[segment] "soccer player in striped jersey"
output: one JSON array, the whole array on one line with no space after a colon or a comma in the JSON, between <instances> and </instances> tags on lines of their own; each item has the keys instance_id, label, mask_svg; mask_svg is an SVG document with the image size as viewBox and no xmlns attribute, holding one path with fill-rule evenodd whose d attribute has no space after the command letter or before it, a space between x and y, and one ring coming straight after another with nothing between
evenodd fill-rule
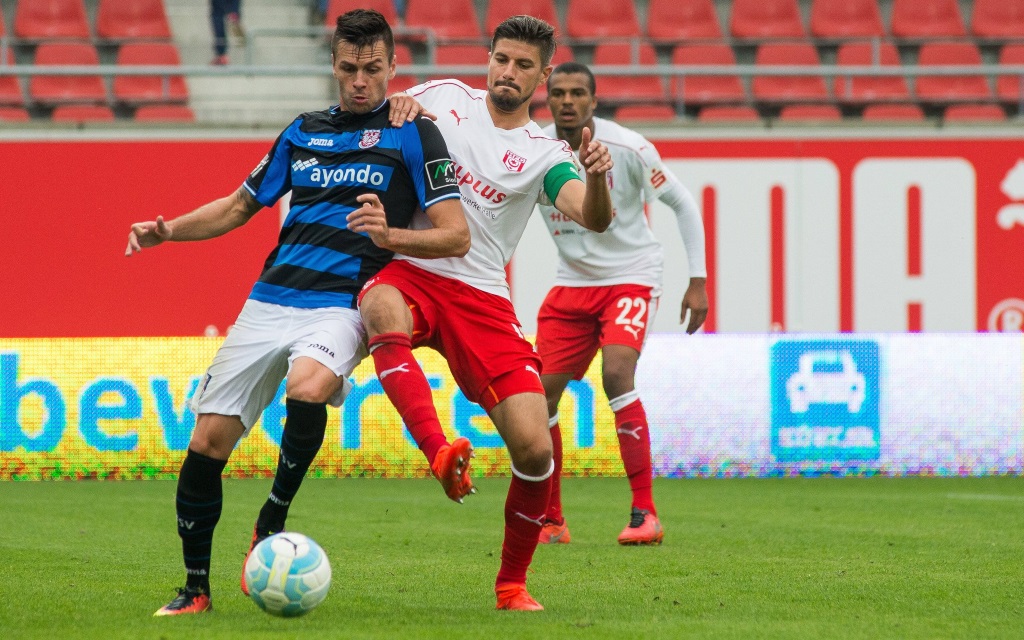
<instances>
[{"instance_id":1,"label":"soccer player in striped jersey","mask_svg":"<svg viewBox=\"0 0 1024 640\"><path fill-rule=\"evenodd\" d=\"M553 466L552 451L538 357L523 335L509 297L504 268L520 239L537 202L547 202L584 227L601 232L611 221L611 205L604 176L611 166L607 148L590 142L586 131L580 143L579 161L593 179L584 184L579 178L575 157L567 143L547 137L529 117L529 101L537 86L546 80L555 46L553 27L530 16L513 16L497 26L492 40L486 91L472 89L454 79L429 82L409 90L409 95L434 114L454 160L453 173L459 185L472 239L467 256L427 261L414 258L395 260L368 282L361 295L360 308L368 331L370 348L381 384L428 460L445 441L433 404L430 387L411 350L425 344L444 354L454 377L467 398L484 407L508 447L513 475L505 507L505 535L495 589L498 609L542 610L526 589L526 573L536 548L549 496Z\"/></svg>"},{"instance_id":2,"label":"soccer player in striped jersey","mask_svg":"<svg viewBox=\"0 0 1024 640\"><path fill-rule=\"evenodd\" d=\"M161 217L132 226L126 255L169 241L200 241L230 232L291 190L291 206L278 241L240 314L191 400L197 421L179 477L175 509L186 571L186 587L155 615L198 613L211 609L209 573L213 532L222 511L221 474L236 443L253 427L287 375L286 418L275 482L254 527L252 544L284 528L288 510L306 472L323 443L328 403L339 407L350 387L347 377L365 354L365 333L355 302L363 285L398 253L424 258L465 255L470 239L446 145L436 126L425 117L395 129L390 123L387 84L396 72L392 31L380 13L357 9L339 17L332 43L333 73L339 84L340 104L326 110L302 114L281 133L269 151L236 192L167 222ZM471 450L467 439L450 446L445 440L433 470L445 486L457 486ZM411 231L409 222L425 211L424 228Z\"/></svg>"},{"instance_id":3,"label":"soccer player in striped jersey","mask_svg":"<svg viewBox=\"0 0 1024 640\"><path fill-rule=\"evenodd\" d=\"M641 135L611 121L593 116L596 104L594 75L585 65L569 61L556 67L548 79L548 104L555 122L544 133L576 145L586 129L609 147L615 169L606 175L615 213L608 231L596 235L548 206L540 209L557 247L560 259L556 281L538 313L537 348L544 365L542 379L547 399L555 462L552 495L541 536L541 543L569 543L570 534L562 513L560 485L562 441L558 420L558 404L569 381L581 378L600 348L603 385L614 415L620 451L632 492L631 518L617 539L621 545L660 544L664 536L652 495L651 443L646 415L634 384L637 362L661 295L663 251L649 226L645 207L657 198L673 209L687 253L690 281L682 300L680 323L689 318L686 330L692 334L702 325L707 313L705 239L701 215L691 194L664 165L655 147Z\"/></svg>"}]
</instances>

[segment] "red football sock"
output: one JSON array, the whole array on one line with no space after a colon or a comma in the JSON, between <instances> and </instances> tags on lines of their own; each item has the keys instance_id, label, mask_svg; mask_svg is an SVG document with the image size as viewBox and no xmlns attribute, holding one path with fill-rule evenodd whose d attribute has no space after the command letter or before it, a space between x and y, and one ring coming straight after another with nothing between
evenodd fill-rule
<instances>
[{"instance_id":1,"label":"red football sock","mask_svg":"<svg viewBox=\"0 0 1024 640\"><path fill-rule=\"evenodd\" d=\"M431 465L439 449L448 444L436 413L429 384L420 366L412 354L411 337L399 331L379 335L369 340L369 347L378 377L386 394L401 416L408 430Z\"/></svg>"},{"instance_id":2,"label":"red football sock","mask_svg":"<svg viewBox=\"0 0 1024 640\"><path fill-rule=\"evenodd\" d=\"M556 421L554 425L550 427L550 433L553 445L553 450L554 470L551 477L551 492L546 515L546 519L561 524L564 520L562 509L560 486L560 479L562 467L562 459L563 455L562 438L558 422Z\"/></svg>"},{"instance_id":3,"label":"red football sock","mask_svg":"<svg viewBox=\"0 0 1024 640\"><path fill-rule=\"evenodd\" d=\"M656 514L652 492L652 469L650 436L646 414L641 401L638 399L615 412L615 420L621 455L633 495L632 506Z\"/></svg>"},{"instance_id":4,"label":"red football sock","mask_svg":"<svg viewBox=\"0 0 1024 640\"><path fill-rule=\"evenodd\" d=\"M525 584L527 570L538 545L542 523L550 495L551 482L549 473L541 479L525 480L517 476L514 471L505 506L505 533L501 556L501 565L495 584L514 583Z\"/></svg>"}]
</instances>

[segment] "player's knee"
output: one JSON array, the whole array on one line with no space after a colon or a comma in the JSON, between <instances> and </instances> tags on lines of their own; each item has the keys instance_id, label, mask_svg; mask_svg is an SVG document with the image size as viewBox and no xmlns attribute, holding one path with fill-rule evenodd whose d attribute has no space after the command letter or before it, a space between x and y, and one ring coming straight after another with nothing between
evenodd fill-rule
<instances>
[{"instance_id":1,"label":"player's knee","mask_svg":"<svg viewBox=\"0 0 1024 640\"><path fill-rule=\"evenodd\" d=\"M244 431L244 427L239 419L232 417L205 414L199 416L196 427L193 431L188 448L198 453L212 458L224 460L228 459L234 447Z\"/></svg>"},{"instance_id":2,"label":"player's knee","mask_svg":"<svg viewBox=\"0 0 1024 640\"><path fill-rule=\"evenodd\" d=\"M360 301L360 314L369 336L373 337L383 333L400 332L411 334L412 328L412 316L400 291L393 286L380 284L366 291Z\"/></svg>"},{"instance_id":3,"label":"player's knee","mask_svg":"<svg viewBox=\"0 0 1024 640\"><path fill-rule=\"evenodd\" d=\"M517 451L512 453L513 464L520 473L528 476L539 477L548 473L553 457L553 450L550 439L523 444Z\"/></svg>"},{"instance_id":4,"label":"player's knee","mask_svg":"<svg viewBox=\"0 0 1024 640\"><path fill-rule=\"evenodd\" d=\"M620 367L613 366L605 368L602 380L604 389L607 397L614 398L634 390L634 371L632 367Z\"/></svg>"},{"instance_id":5,"label":"player's knee","mask_svg":"<svg viewBox=\"0 0 1024 640\"><path fill-rule=\"evenodd\" d=\"M338 378L327 380L310 377L293 382L289 381L286 390L288 398L312 404L320 404L327 403L340 387L342 381Z\"/></svg>"}]
</instances>

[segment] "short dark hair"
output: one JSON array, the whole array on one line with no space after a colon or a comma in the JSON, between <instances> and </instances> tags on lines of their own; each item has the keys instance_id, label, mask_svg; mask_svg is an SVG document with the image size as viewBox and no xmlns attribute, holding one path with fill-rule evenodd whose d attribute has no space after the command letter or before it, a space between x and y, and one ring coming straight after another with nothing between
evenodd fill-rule
<instances>
[{"instance_id":1,"label":"short dark hair","mask_svg":"<svg viewBox=\"0 0 1024 640\"><path fill-rule=\"evenodd\" d=\"M596 96L596 81L594 75L587 65L573 61L569 61L560 64L554 68L547 81L547 87L550 92L551 84L554 77L559 74L584 74L588 79L588 84L590 92L592 96Z\"/></svg>"},{"instance_id":2,"label":"short dark hair","mask_svg":"<svg viewBox=\"0 0 1024 640\"><path fill-rule=\"evenodd\" d=\"M529 15L516 15L506 19L495 28L491 43L492 52L497 41L501 39L507 39L524 42L538 46L540 50L542 66L546 67L553 57L556 45L554 36L555 30L553 26L542 20Z\"/></svg>"},{"instance_id":3,"label":"short dark hair","mask_svg":"<svg viewBox=\"0 0 1024 640\"><path fill-rule=\"evenodd\" d=\"M380 12L370 9L355 9L338 16L336 23L336 27L331 44L332 55L336 54L338 44L343 41L359 49L372 46L379 41L383 41L389 63L393 60L395 50L393 32L387 21Z\"/></svg>"}]
</instances>

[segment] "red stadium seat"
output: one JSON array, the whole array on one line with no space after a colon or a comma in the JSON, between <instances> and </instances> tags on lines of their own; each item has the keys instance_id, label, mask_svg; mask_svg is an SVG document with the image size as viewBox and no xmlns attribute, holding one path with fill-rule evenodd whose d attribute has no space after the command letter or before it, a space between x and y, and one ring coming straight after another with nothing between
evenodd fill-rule
<instances>
[{"instance_id":1,"label":"red stadium seat","mask_svg":"<svg viewBox=\"0 0 1024 640\"><path fill-rule=\"evenodd\" d=\"M110 122L115 120L114 114L109 107L101 105L64 105L54 109L52 116L52 121L63 122Z\"/></svg>"},{"instance_id":2,"label":"red stadium seat","mask_svg":"<svg viewBox=\"0 0 1024 640\"><path fill-rule=\"evenodd\" d=\"M806 34L796 0L733 0L730 30L733 36L739 38L804 38Z\"/></svg>"},{"instance_id":3,"label":"red stadium seat","mask_svg":"<svg viewBox=\"0 0 1024 640\"><path fill-rule=\"evenodd\" d=\"M991 98L992 94L987 79L980 75L966 75L962 76L919 76L917 80L916 93L922 100L939 102L958 101L983 101ZM924 43L920 48L918 63L919 67L952 65L961 66L981 66L981 56L977 46L971 43L953 42Z\"/></svg>"},{"instance_id":4,"label":"red stadium seat","mask_svg":"<svg viewBox=\"0 0 1024 640\"><path fill-rule=\"evenodd\" d=\"M814 0L811 10L810 23L810 31L813 36L824 38L841 38L862 36L867 37L880 37L884 35L884 28L880 12L876 0Z\"/></svg>"},{"instance_id":5,"label":"red stadium seat","mask_svg":"<svg viewBox=\"0 0 1024 640\"><path fill-rule=\"evenodd\" d=\"M597 39L615 37L637 37L641 35L639 22L633 0L569 0L566 17L566 27L569 37L579 39Z\"/></svg>"},{"instance_id":6,"label":"red stadium seat","mask_svg":"<svg viewBox=\"0 0 1024 640\"><path fill-rule=\"evenodd\" d=\"M333 31L336 27L337 18L348 11L359 8L376 10L382 14L393 29L401 25L393 0L330 0L325 15L325 26Z\"/></svg>"},{"instance_id":7,"label":"red stadium seat","mask_svg":"<svg viewBox=\"0 0 1024 640\"><path fill-rule=\"evenodd\" d=\"M833 93L837 101L849 103L869 102L887 100L905 101L909 99L910 95L905 78L901 76L837 76L834 80ZM894 44L887 42L878 43L877 51L873 43L848 43L840 46L837 55L837 66L860 66L875 65L898 68L900 64L900 56Z\"/></svg>"},{"instance_id":8,"label":"red stadium seat","mask_svg":"<svg viewBox=\"0 0 1024 640\"><path fill-rule=\"evenodd\" d=\"M396 76L389 81L389 93L396 91L401 91L420 84L421 80L417 77L405 72L405 67L413 63L413 57L411 51L406 44L396 43L395 47L396 65Z\"/></svg>"},{"instance_id":9,"label":"red stadium seat","mask_svg":"<svg viewBox=\"0 0 1024 640\"><path fill-rule=\"evenodd\" d=\"M891 21L891 31L894 36L906 38L950 37L966 36L957 0L894 0Z\"/></svg>"},{"instance_id":10,"label":"red stadium seat","mask_svg":"<svg viewBox=\"0 0 1024 640\"><path fill-rule=\"evenodd\" d=\"M90 38L90 32L83 0L20 0L17 5L14 26L14 35L19 38L29 39Z\"/></svg>"},{"instance_id":11,"label":"red stadium seat","mask_svg":"<svg viewBox=\"0 0 1024 640\"><path fill-rule=\"evenodd\" d=\"M11 75L0 75L0 105L16 106L20 106L24 104L24 98L19 77ZM16 62L13 50L10 46L5 49L0 51L5 54L3 60L0 60L0 74L5 66L13 66Z\"/></svg>"},{"instance_id":12,"label":"red stadium seat","mask_svg":"<svg viewBox=\"0 0 1024 640\"><path fill-rule=\"evenodd\" d=\"M971 30L973 34L980 37L995 38L1024 38L1024 0L975 0L971 23Z\"/></svg>"},{"instance_id":13,"label":"red stadium seat","mask_svg":"<svg viewBox=\"0 0 1024 640\"><path fill-rule=\"evenodd\" d=\"M615 101L647 101L662 102L667 98L661 78L654 75L648 76L597 76L597 94L600 99ZM633 45L628 43L604 43L596 46L594 51L593 66L598 67L605 65L630 65L640 69L646 65L656 65L658 61L654 47L648 44L640 44L635 52Z\"/></svg>"},{"instance_id":14,"label":"red stadium seat","mask_svg":"<svg viewBox=\"0 0 1024 640\"><path fill-rule=\"evenodd\" d=\"M615 113L615 118L620 121L670 121L675 119L676 115L675 111L669 105L626 105L618 108Z\"/></svg>"},{"instance_id":15,"label":"red stadium seat","mask_svg":"<svg viewBox=\"0 0 1024 640\"><path fill-rule=\"evenodd\" d=\"M653 40L660 41L708 40L721 39L722 33L713 0L651 0L648 7L647 22L647 36Z\"/></svg>"},{"instance_id":16,"label":"red stadium seat","mask_svg":"<svg viewBox=\"0 0 1024 640\"><path fill-rule=\"evenodd\" d=\"M695 75L682 78L674 77L672 81L672 96L674 100L680 100L686 104L701 104L731 102L741 102L746 99L745 92L738 76L714 76ZM730 46L723 44L710 44L706 45L681 45L674 50L671 63L678 65L731 66L736 64L735 54Z\"/></svg>"},{"instance_id":17,"label":"red stadium seat","mask_svg":"<svg viewBox=\"0 0 1024 640\"><path fill-rule=\"evenodd\" d=\"M435 50L435 63L439 65L487 65L489 49L482 45L456 45L439 45ZM442 74L431 76L431 80L453 78L459 80L470 87L476 89L486 89L486 73L476 75L470 75L454 76L450 74Z\"/></svg>"},{"instance_id":18,"label":"red stadium seat","mask_svg":"<svg viewBox=\"0 0 1024 640\"><path fill-rule=\"evenodd\" d=\"M473 0L449 0L442 2L435 0L408 0L405 21L407 27L428 28L433 30L439 40L482 40L482 35Z\"/></svg>"},{"instance_id":19,"label":"red stadium seat","mask_svg":"<svg viewBox=\"0 0 1024 640\"><path fill-rule=\"evenodd\" d=\"M30 117L28 113L24 108L14 107L0 107L0 122L25 122L30 120Z\"/></svg>"},{"instance_id":20,"label":"red stadium seat","mask_svg":"<svg viewBox=\"0 0 1024 640\"><path fill-rule=\"evenodd\" d=\"M1 37L6 35L6 31L4 15L1 6L0 9L0 37Z\"/></svg>"},{"instance_id":21,"label":"red stadium seat","mask_svg":"<svg viewBox=\"0 0 1024 640\"><path fill-rule=\"evenodd\" d=\"M496 26L509 17L515 15L529 15L544 20L556 28L556 32L560 34L562 31L553 0L519 0L507 3L496 0L491 0L488 5L488 9L485 18L485 29L487 34L492 34Z\"/></svg>"},{"instance_id":22,"label":"red stadium seat","mask_svg":"<svg viewBox=\"0 0 1024 640\"><path fill-rule=\"evenodd\" d=\"M103 81L99 75L91 76L40 76L32 76L29 86L29 95L33 101L44 103L92 103L105 102L107 97ZM43 43L36 49L35 62L36 66L71 65L99 65L99 59L95 47L86 43Z\"/></svg>"},{"instance_id":23,"label":"red stadium seat","mask_svg":"<svg viewBox=\"0 0 1024 640\"><path fill-rule=\"evenodd\" d=\"M924 114L919 106L911 104L875 104L865 107L862 113L862 119L866 121L924 121Z\"/></svg>"},{"instance_id":24,"label":"red stadium seat","mask_svg":"<svg viewBox=\"0 0 1024 640\"><path fill-rule=\"evenodd\" d=\"M783 121L814 121L837 122L842 119L841 114L838 108L832 105L787 105L781 110L779 119Z\"/></svg>"},{"instance_id":25,"label":"red stadium seat","mask_svg":"<svg viewBox=\"0 0 1024 640\"><path fill-rule=\"evenodd\" d=\"M756 110L749 106L707 106L702 108L698 114L698 121L703 122L760 122L760 117Z\"/></svg>"},{"instance_id":26,"label":"red stadium seat","mask_svg":"<svg viewBox=\"0 0 1024 640\"><path fill-rule=\"evenodd\" d=\"M113 94L116 101L127 103L160 102L185 102L188 98L188 92L183 76L171 76L167 78L156 76L116 76L113 82ZM168 43L130 43L120 46L117 57L117 64L124 66L155 65L168 66L180 66L180 59L176 45Z\"/></svg>"},{"instance_id":27,"label":"red stadium seat","mask_svg":"<svg viewBox=\"0 0 1024 640\"><path fill-rule=\"evenodd\" d=\"M555 67L564 62L569 62L574 60L573 50L568 46L562 45L557 47L550 63ZM546 102L547 96L547 88L546 84L540 84L537 88L531 100L531 105L538 105Z\"/></svg>"},{"instance_id":28,"label":"red stadium seat","mask_svg":"<svg viewBox=\"0 0 1024 640\"><path fill-rule=\"evenodd\" d=\"M997 95L1000 100L1019 104L1024 98L1024 78L1019 74L1002 76L997 77ZM1002 48L999 58L999 65L1024 65L1024 44L1008 44Z\"/></svg>"},{"instance_id":29,"label":"red stadium seat","mask_svg":"<svg viewBox=\"0 0 1024 640\"><path fill-rule=\"evenodd\" d=\"M96 23L97 37L116 40L145 39L171 39L171 32L162 0L100 0L97 12Z\"/></svg>"},{"instance_id":30,"label":"red stadium seat","mask_svg":"<svg viewBox=\"0 0 1024 640\"><path fill-rule=\"evenodd\" d=\"M946 108L944 115L944 121L978 121L997 122L1006 120L1006 113L1002 108L996 105L988 104L964 104L960 105L952 105Z\"/></svg>"},{"instance_id":31,"label":"red stadium seat","mask_svg":"<svg viewBox=\"0 0 1024 640\"><path fill-rule=\"evenodd\" d=\"M136 121L145 122L195 122L195 116L192 110L188 107L184 105L146 105L138 108L135 112L134 117Z\"/></svg>"},{"instance_id":32,"label":"red stadium seat","mask_svg":"<svg viewBox=\"0 0 1024 640\"><path fill-rule=\"evenodd\" d=\"M822 76L756 76L752 84L754 98L761 101L781 102L804 101L824 101L829 97ZM810 43L779 43L759 45L755 61L757 65L790 66L812 66L821 64L816 49Z\"/></svg>"}]
</instances>

